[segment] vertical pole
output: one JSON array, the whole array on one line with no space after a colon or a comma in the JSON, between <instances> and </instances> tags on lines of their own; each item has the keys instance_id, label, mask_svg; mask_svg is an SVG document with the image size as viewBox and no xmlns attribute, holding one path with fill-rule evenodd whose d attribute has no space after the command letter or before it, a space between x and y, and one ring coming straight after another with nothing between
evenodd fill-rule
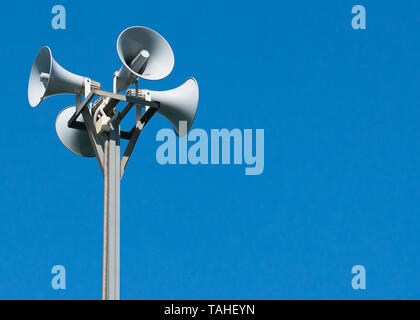
<instances>
[{"instance_id":1,"label":"vertical pole","mask_svg":"<svg viewBox=\"0 0 420 320\"><path fill-rule=\"evenodd\" d=\"M107 251L108 258L107 265L107 299L112 300L120 300L120 176L120 124L118 118L111 124L113 125L109 134L109 146L108 163L109 183L108 202Z\"/></svg>"},{"instance_id":2,"label":"vertical pole","mask_svg":"<svg viewBox=\"0 0 420 320\"><path fill-rule=\"evenodd\" d=\"M120 123L117 117L111 124L111 131L105 136L104 155L104 228L103 251L103 268L102 291L102 300L120 300L120 191L121 169L120 146ZM116 82L119 72L115 72L113 82L113 92L116 93Z\"/></svg>"},{"instance_id":3,"label":"vertical pole","mask_svg":"<svg viewBox=\"0 0 420 320\"><path fill-rule=\"evenodd\" d=\"M102 277L102 300L108 300L109 295L108 294L108 240L109 202L109 140L109 136L110 135L106 134L104 144L104 163L103 167L104 171L104 202L103 225L103 254Z\"/></svg>"}]
</instances>

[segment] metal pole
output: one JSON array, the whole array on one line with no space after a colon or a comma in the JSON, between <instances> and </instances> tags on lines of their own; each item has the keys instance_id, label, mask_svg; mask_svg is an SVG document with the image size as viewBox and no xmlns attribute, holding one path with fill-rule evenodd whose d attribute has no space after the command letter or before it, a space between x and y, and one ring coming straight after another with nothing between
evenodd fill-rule
<instances>
[{"instance_id":1,"label":"metal pole","mask_svg":"<svg viewBox=\"0 0 420 320\"><path fill-rule=\"evenodd\" d=\"M105 156L105 164L107 175L104 172L105 181L108 180L107 186L108 190L106 195L107 213L107 227L106 225L107 235L106 248L104 243L104 251L106 250L106 270L104 290L103 298L109 300L120 300L120 176L120 125L117 118L112 124L112 128L109 134L108 145L109 149ZM105 221L105 209L104 211L104 223Z\"/></svg>"},{"instance_id":2,"label":"metal pole","mask_svg":"<svg viewBox=\"0 0 420 320\"><path fill-rule=\"evenodd\" d=\"M102 290L102 300L120 300L120 191L121 169L120 146L120 121L117 116L111 124L111 131L105 135L104 152L104 206L103 265ZM116 80L119 73L115 73L113 81L113 92L116 93Z\"/></svg>"},{"instance_id":3,"label":"metal pole","mask_svg":"<svg viewBox=\"0 0 420 320\"><path fill-rule=\"evenodd\" d=\"M104 201L103 224L103 257L102 280L102 300L108 300L108 231L109 209L109 137L108 133L105 137L104 146Z\"/></svg>"}]
</instances>

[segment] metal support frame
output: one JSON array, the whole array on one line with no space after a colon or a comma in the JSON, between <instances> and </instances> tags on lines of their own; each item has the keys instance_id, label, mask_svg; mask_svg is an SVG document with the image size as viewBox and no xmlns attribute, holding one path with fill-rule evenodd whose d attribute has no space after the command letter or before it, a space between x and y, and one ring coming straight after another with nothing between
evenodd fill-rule
<instances>
[{"instance_id":1,"label":"metal support frame","mask_svg":"<svg viewBox=\"0 0 420 320\"><path fill-rule=\"evenodd\" d=\"M131 137L121 160L121 164L120 171L121 179L124 174L127 165L135 146L139 136L144 127L151 118L155 113L158 109L149 108L140 119L137 120L136 124L131 133Z\"/></svg>"},{"instance_id":2,"label":"metal support frame","mask_svg":"<svg viewBox=\"0 0 420 320\"><path fill-rule=\"evenodd\" d=\"M92 120L92 116L87 108L83 108L82 113L82 114L85 124L89 137L90 140L98 162L99 167L102 173L103 176L104 174L104 150L103 146L104 144L103 137L97 135L94 124Z\"/></svg>"},{"instance_id":3,"label":"metal support frame","mask_svg":"<svg viewBox=\"0 0 420 320\"><path fill-rule=\"evenodd\" d=\"M102 300L120 300L120 182L140 134L144 127L160 107L160 102L152 102L149 95L145 94L144 98L138 94L137 88L134 96L130 89L125 95L89 87L85 92L85 98L82 102L80 95L76 100L76 111L67 124L71 128L87 131L101 171L104 179L104 211L103 256ZM111 125L111 131L104 136L97 135L92 113L89 107L89 102L96 96L100 97L107 103L103 110L110 114L115 113ZM135 104L137 108L136 125L129 131L121 131L120 123ZM120 156L120 139L127 139L129 142L122 158ZM126 106L120 114L116 108L119 102L127 102ZM81 113L85 123L76 121ZM141 116L140 107L146 107L146 112Z\"/></svg>"}]
</instances>

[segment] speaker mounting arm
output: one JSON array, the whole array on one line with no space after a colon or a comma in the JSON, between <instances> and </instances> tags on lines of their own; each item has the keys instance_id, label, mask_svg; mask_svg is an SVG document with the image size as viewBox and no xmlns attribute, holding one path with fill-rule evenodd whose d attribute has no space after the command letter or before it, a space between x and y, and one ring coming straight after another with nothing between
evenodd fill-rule
<instances>
[{"instance_id":1,"label":"speaker mounting arm","mask_svg":"<svg viewBox=\"0 0 420 320\"><path fill-rule=\"evenodd\" d=\"M126 131L120 130L120 138L129 141L121 161L121 166L120 170L122 178L127 165L141 132L144 127L150 120L160 107L160 103L155 101L151 101L150 94L138 90L134 91L128 90L127 95L106 91L99 89L92 89L81 102L81 96L77 96L76 110L74 114L68 122L68 127L75 129L87 131L101 171L104 175L104 159L103 138L96 133L93 117L88 109L89 103L95 96L102 98L107 103L103 109L104 111L109 112L116 108L119 102L126 102L127 104L121 113L117 112L118 124L126 116L133 106L141 106L148 107L143 115L139 116L136 123L130 131ZM84 123L76 120L81 114L83 117Z\"/></svg>"},{"instance_id":2,"label":"speaker mounting arm","mask_svg":"<svg viewBox=\"0 0 420 320\"><path fill-rule=\"evenodd\" d=\"M78 118L81 113L83 108L91 101L94 96L94 91L90 91L90 92L83 101L77 104L76 107L76 111L74 115L70 119L68 123L68 126L71 128L75 128L74 126L77 118Z\"/></svg>"},{"instance_id":3,"label":"speaker mounting arm","mask_svg":"<svg viewBox=\"0 0 420 320\"><path fill-rule=\"evenodd\" d=\"M80 129L81 125L77 124L76 120L82 112L83 108L87 107L88 103L96 96L104 98L108 98L108 102L104 109L105 113L111 111L120 102L128 102L127 108L123 110L121 119L125 116L133 105L148 106L155 109L159 109L159 102L149 101L139 96L129 95L125 95L117 93L110 92L98 89L93 89L86 97L81 103L76 106L76 111L75 113L68 122L68 126L71 128Z\"/></svg>"},{"instance_id":4,"label":"speaker mounting arm","mask_svg":"<svg viewBox=\"0 0 420 320\"><path fill-rule=\"evenodd\" d=\"M95 153L96 158L100 169L102 174L103 177L104 175L104 155L103 142L103 138L99 136L96 132L94 123L93 123L91 114L87 108L83 108L82 110L82 114L88 134L91 144Z\"/></svg>"},{"instance_id":5,"label":"speaker mounting arm","mask_svg":"<svg viewBox=\"0 0 420 320\"><path fill-rule=\"evenodd\" d=\"M129 132L131 133L130 140L127 146L123 156L121 160L121 179L123 176L129 160L136 144L139 136L145 126L150 120L154 115L156 113L157 109L153 108L148 108L144 114L137 121L135 125L131 131Z\"/></svg>"}]
</instances>

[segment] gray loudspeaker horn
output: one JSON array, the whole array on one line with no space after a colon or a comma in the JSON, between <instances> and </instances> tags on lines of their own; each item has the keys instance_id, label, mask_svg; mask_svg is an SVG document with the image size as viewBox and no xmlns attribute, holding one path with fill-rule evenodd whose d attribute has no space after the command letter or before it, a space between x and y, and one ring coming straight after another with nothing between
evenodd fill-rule
<instances>
[{"instance_id":1,"label":"gray loudspeaker horn","mask_svg":"<svg viewBox=\"0 0 420 320\"><path fill-rule=\"evenodd\" d=\"M71 106L62 110L57 117L56 122L56 131L58 136L60 140L64 145L68 149L79 156L88 157L96 157L88 135L87 131L70 128L68 126L68 122L74 114L76 110L76 106ZM80 115L76 121L84 122L82 116Z\"/></svg>"},{"instance_id":2,"label":"gray loudspeaker horn","mask_svg":"<svg viewBox=\"0 0 420 320\"><path fill-rule=\"evenodd\" d=\"M166 91L150 91L152 100L160 102L160 107L157 112L164 116L168 120L172 123L178 136L184 136L191 128L194 121L198 105L199 97L199 89L197 81L193 78L188 78L180 87ZM186 131L180 133L179 121L187 121L187 126Z\"/></svg>"},{"instance_id":3,"label":"gray loudspeaker horn","mask_svg":"<svg viewBox=\"0 0 420 320\"><path fill-rule=\"evenodd\" d=\"M159 80L164 78L170 74L174 65L174 54L169 44L160 34L149 28L135 26L124 30L119 36L117 42L117 49L118 55L123 64L122 68L120 69L117 81L117 92L122 91L127 88L140 77L147 80Z\"/></svg>"},{"instance_id":4,"label":"gray loudspeaker horn","mask_svg":"<svg viewBox=\"0 0 420 320\"><path fill-rule=\"evenodd\" d=\"M84 84L84 77L71 73L59 65L53 58L49 47L45 46L39 52L33 64L29 80L28 89L28 96L29 102L32 107L35 107L39 105L41 101L48 97L59 94L80 94L83 92Z\"/></svg>"}]
</instances>

